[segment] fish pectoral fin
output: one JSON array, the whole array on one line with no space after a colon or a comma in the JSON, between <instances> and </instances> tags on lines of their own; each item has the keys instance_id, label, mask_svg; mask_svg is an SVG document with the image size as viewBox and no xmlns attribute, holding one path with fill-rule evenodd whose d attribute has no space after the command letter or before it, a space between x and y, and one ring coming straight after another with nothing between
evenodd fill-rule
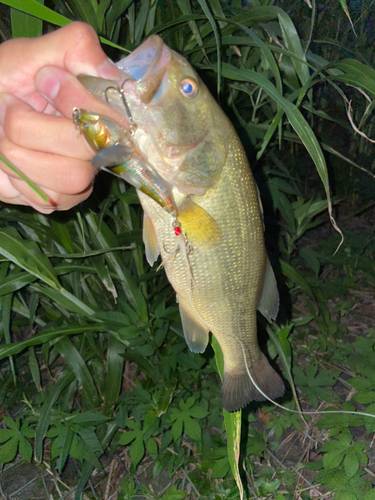
<instances>
[{"instance_id":1,"label":"fish pectoral fin","mask_svg":"<svg viewBox=\"0 0 375 500\"><path fill-rule=\"evenodd\" d=\"M222 234L219 226L215 219L204 209L187 196L178 208L178 213L177 218L181 226L182 231L186 234L188 241L194 246L199 247L210 246L214 247L221 243L222 239Z\"/></svg>"},{"instance_id":2,"label":"fish pectoral fin","mask_svg":"<svg viewBox=\"0 0 375 500\"><path fill-rule=\"evenodd\" d=\"M258 309L265 318L270 322L276 319L278 313L279 307L279 295L276 281L275 276L270 262L267 256L266 270L264 283L263 288L262 295L258 304Z\"/></svg>"},{"instance_id":3,"label":"fish pectoral fin","mask_svg":"<svg viewBox=\"0 0 375 500\"><path fill-rule=\"evenodd\" d=\"M253 381L250 378L243 362L235 369L227 372L224 368L224 373L222 389L222 403L225 410L229 412L238 411L252 401L258 401L266 399L262 393L256 388L255 384L260 388L263 393L273 400L283 395L285 389L283 381L270 365L266 357L261 353L260 361L253 365L248 355L246 362Z\"/></svg>"},{"instance_id":4,"label":"fish pectoral fin","mask_svg":"<svg viewBox=\"0 0 375 500\"><path fill-rule=\"evenodd\" d=\"M120 144L113 146L106 149L102 149L92 160L92 165L96 168L100 169L104 167L113 167L118 165L126 160L133 154L134 150L132 147Z\"/></svg>"},{"instance_id":5,"label":"fish pectoral fin","mask_svg":"<svg viewBox=\"0 0 375 500\"><path fill-rule=\"evenodd\" d=\"M153 224L149 216L144 211L143 226L143 239L145 246L145 252L146 258L150 266L153 266L158 257L160 253L160 250L155 231Z\"/></svg>"},{"instance_id":6,"label":"fish pectoral fin","mask_svg":"<svg viewBox=\"0 0 375 500\"><path fill-rule=\"evenodd\" d=\"M179 307L182 323L183 330L186 341L190 350L195 353L203 353L207 346L209 339L209 332L206 327L202 326L192 314L185 309L181 303L179 303Z\"/></svg>"}]
</instances>

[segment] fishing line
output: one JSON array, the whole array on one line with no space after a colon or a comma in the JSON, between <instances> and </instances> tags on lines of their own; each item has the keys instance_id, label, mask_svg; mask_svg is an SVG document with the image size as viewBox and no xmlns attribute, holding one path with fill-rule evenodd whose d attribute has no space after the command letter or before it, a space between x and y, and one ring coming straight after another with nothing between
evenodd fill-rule
<instances>
[{"instance_id":1,"label":"fishing line","mask_svg":"<svg viewBox=\"0 0 375 500\"><path fill-rule=\"evenodd\" d=\"M254 386L264 398L276 406L280 408L289 412L294 413L301 415L333 414L346 414L363 416L373 418L375 418L375 415L363 412L342 410L334 410L312 411L301 411L290 409L276 402L269 397L257 384L252 376L247 362L245 349L242 340L233 335L229 333L224 334L233 338L239 342L241 347L244 359L245 366L247 374L250 380ZM194 312L199 318L209 329L212 334L213 326L206 322L196 310L194 306L188 288L188 298L191 306ZM221 331L220 333L224 335Z\"/></svg>"}]
</instances>

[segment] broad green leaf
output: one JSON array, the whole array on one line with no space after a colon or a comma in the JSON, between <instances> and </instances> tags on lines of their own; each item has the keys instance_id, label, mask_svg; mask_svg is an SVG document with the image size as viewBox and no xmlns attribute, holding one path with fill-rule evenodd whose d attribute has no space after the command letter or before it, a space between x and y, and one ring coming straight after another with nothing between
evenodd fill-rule
<instances>
[{"instance_id":1,"label":"broad green leaf","mask_svg":"<svg viewBox=\"0 0 375 500\"><path fill-rule=\"evenodd\" d=\"M344 462L344 467L347 478L350 479L356 474L359 468L359 462L358 458L355 453L352 452L348 452L345 457Z\"/></svg>"},{"instance_id":2,"label":"broad green leaf","mask_svg":"<svg viewBox=\"0 0 375 500\"><path fill-rule=\"evenodd\" d=\"M59 438L61 438L62 444L62 445L59 451L59 459L57 465L58 470L61 471L63 468L65 464L69 454L74 435L72 429L69 429L65 428L63 433L60 430Z\"/></svg>"},{"instance_id":3,"label":"broad green leaf","mask_svg":"<svg viewBox=\"0 0 375 500\"><path fill-rule=\"evenodd\" d=\"M21 437L19 443L19 452L24 461L28 461L26 462L31 462L32 456L32 446L28 440L24 437Z\"/></svg>"},{"instance_id":4,"label":"broad green leaf","mask_svg":"<svg viewBox=\"0 0 375 500\"><path fill-rule=\"evenodd\" d=\"M12 438L9 440L4 444L0 446L0 464L5 464L13 461L17 453L18 447L18 439L16 438Z\"/></svg>"},{"instance_id":5,"label":"broad green leaf","mask_svg":"<svg viewBox=\"0 0 375 500\"><path fill-rule=\"evenodd\" d=\"M200 441L201 439L201 428L198 422L195 420L189 417L188 417L184 419L184 427L185 431L190 438L196 441Z\"/></svg>"},{"instance_id":6,"label":"broad green leaf","mask_svg":"<svg viewBox=\"0 0 375 500\"><path fill-rule=\"evenodd\" d=\"M83 440L86 448L85 458L96 467L99 468L101 467L98 457L103 454L103 450L96 434L93 427L83 427L79 426L76 430Z\"/></svg>"},{"instance_id":7,"label":"broad green leaf","mask_svg":"<svg viewBox=\"0 0 375 500\"><path fill-rule=\"evenodd\" d=\"M332 470L336 468L340 465L343 460L345 453L340 447L338 450L331 451L324 454L323 459L324 468L327 470Z\"/></svg>"},{"instance_id":8,"label":"broad green leaf","mask_svg":"<svg viewBox=\"0 0 375 500\"><path fill-rule=\"evenodd\" d=\"M13 38L20 37L36 37L42 35L42 21L39 19L14 9L11 9L11 16L12 34ZM39 4L44 4L44 0L37 0Z\"/></svg>"},{"instance_id":9,"label":"broad green leaf","mask_svg":"<svg viewBox=\"0 0 375 500\"><path fill-rule=\"evenodd\" d=\"M242 500L244 494L243 487L238 465L240 452L241 424L241 417L242 413L241 410L236 412L230 413L225 410L223 410L227 439L227 445L228 457L231 469L239 491L240 499ZM220 347L214 336L212 336L211 343L215 353L216 363L219 375L223 379L224 367L224 358Z\"/></svg>"},{"instance_id":10,"label":"broad green leaf","mask_svg":"<svg viewBox=\"0 0 375 500\"><path fill-rule=\"evenodd\" d=\"M172 426L172 429L171 429L174 441L177 441L182 434L183 426L183 422L181 419L177 419Z\"/></svg>"},{"instance_id":11,"label":"broad green leaf","mask_svg":"<svg viewBox=\"0 0 375 500\"><path fill-rule=\"evenodd\" d=\"M131 445L129 454L133 465L137 466L139 462L140 462L144 455L145 449L144 442L142 437L137 437L133 442Z\"/></svg>"},{"instance_id":12,"label":"broad green leaf","mask_svg":"<svg viewBox=\"0 0 375 500\"><path fill-rule=\"evenodd\" d=\"M213 479L218 478L220 479L225 477L228 473L230 469L230 465L229 462L228 457L223 457L223 458L216 460L215 461L214 465L212 468L211 478Z\"/></svg>"}]
</instances>

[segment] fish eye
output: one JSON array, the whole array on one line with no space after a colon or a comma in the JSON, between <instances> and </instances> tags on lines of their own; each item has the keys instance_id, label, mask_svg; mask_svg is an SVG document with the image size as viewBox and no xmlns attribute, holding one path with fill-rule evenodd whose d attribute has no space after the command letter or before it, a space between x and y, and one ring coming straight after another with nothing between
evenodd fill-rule
<instances>
[{"instance_id":1,"label":"fish eye","mask_svg":"<svg viewBox=\"0 0 375 500\"><path fill-rule=\"evenodd\" d=\"M197 83L193 80L188 78L184 79L180 82L180 90L183 95L189 98L192 98L196 96L198 92L198 87Z\"/></svg>"}]
</instances>

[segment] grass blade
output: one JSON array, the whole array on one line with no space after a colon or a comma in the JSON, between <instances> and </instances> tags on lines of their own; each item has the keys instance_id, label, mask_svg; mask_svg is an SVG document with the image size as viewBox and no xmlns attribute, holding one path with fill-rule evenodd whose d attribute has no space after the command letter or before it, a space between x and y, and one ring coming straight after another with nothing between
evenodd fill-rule
<instances>
[{"instance_id":1,"label":"grass blade","mask_svg":"<svg viewBox=\"0 0 375 500\"><path fill-rule=\"evenodd\" d=\"M86 325L80 326L76 325L70 326L56 327L50 328L27 340L26 341L0 346L0 360L19 353L25 349L32 346L45 344L63 336L78 335L82 333L97 332L107 332L109 328L105 325Z\"/></svg>"},{"instance_id":2,"label":"grass blade","mask_svg":"<svg viewBox=\"0 0 375 500\"><path fill-rule=\"evenodd\" d=\"M297 57L291 57L293 65L298 76L303 86L307 83L310 77L309 70L306 60L305 54L301 44L301 42L295 27L291 19L286 13L283 12L278 15L280 25L283 35L283 37L287 50Z\"/></svg>"},{"instance_id":3,"label":"grass blade","mask_svg":"<svg viewBox=\"0 0 375 500\"><path fill-rule=\"evenodd\" d=\"M36 387L38 391L42 391L41 382L40 371L39 366L35 352L34 348L30 346L29 351L29 365L31 374Z\"/></svg>"},{"instance_id":4,"label":"grass blade","mask_svg":"<svg viewBox=\"0 0 375 500\"><path fill-rule=\"evenodd\" d=\"M9 260L38 278L53 288L56 289L61 288L53 267L48 259L41 251L37 244L33 241L27 241L21 238L20 234L12 227L8 227L0 230L0 253Z\"/></svg>"},{"instance_id":5,"label":"grass blade","mask_svg":"<svg viewBox=\"0 0 375 500\"><path fill-rule=\"evenodd\" d=\"M0 297L19 290L24 287L24 286L33 282L38 278L35 277L26 272L12 272L7 278L1 280L0 289Z\"/></svg>"},{"instance_id":6,"label":"grass blade","mask_svg":"<svg viewBox=\"0 0 375 500\"><path fill-rule=\"evenodd\" d=\"M21 179L39 195L43 201L47 202L51 202L50 201L47 195L45 195L41 189L33 183L20 171L13 165L4 157L0 154L0 161L1 161L12 171Z\"/></svg>"},{"instance_id":7,"label":"grass blade","mask_svg":"<svg viewBox=\"0 0 375 500\"><path fill-rule=\"evenodd\" d=\"M21 37L36 37L42 35L42 21L39 19L12 8L11 11L12 38ZM43 0L37 0L39 4L44 4Z\"/></svg>"},{"instance_id":8,"label":"grass blade","mask_svg":"<svg viewBox=\"0 0 375 500\"><path fill-rule=\"evenodd\" d=\"M291 125L308 151L315 165L324 187L328 203L328 209L331 222L336 231L340 233L343 242L343 236L334 219L332 213L332 203L329 188L328 171L322 150L311 128L297 107L291 102L282 96L271 82L264 76L251 70L239 69L224 62L222 66L223 76L238 81L248 81L260 86L271 98L283 108Z\"/></svg>"},{"instance_id":9,"label":"grass blade","mask_svg":"<svg viewBox=\"0 0 375 500\"><path fill-rule=\"evenodd\" d=\"M65 370L56 383L46 398L42 407L36 429L35 440L35 460L41 463L43 456L43 441L49 426L51 411L54 405L58 399L61 393L74 379L74 374L70 368Z\"/></svg>"},{"instance_id":10,"label":"grass blade","mask_svg":"<svg viewBox=\"0 0 375 500\"><path fill-rule=\"evenodd\" d=\"M71 20L52 10L39 3L37 0L2 0L1 3L9 6L20 11L40 19L58 26L64 26L70 23Z\"/></svg>"},{"instance_id":11,"label":"grass blade","mask_svg":"<svg viewBox=\"0 0 375 500\"><path fill-rule=\"evenodd\" d=\"M355 87L360 87L375 96L375 69L371 68L371 67L364 64L359 61L352 59L344 59L344 60L335 64L334 66L344 72L346 74L340 75L335 74L331 76L336 80L338 80Z\"/></svg>"},{"instance_id":12,"label":"grass blade","mask_svg":"<svg viewBox=\"0 0 375 500\"><path fill-rule=\"evenodd\" d=\"M106 385L103 415L110 415L118 399L120 393L125 359L123 356L125 346L111 335L108 340L107 363L108 368L106 378Z\"/></svg>"},{"instance_id":13,"label":"grass blade","mask_svg":"<svg viewBox=\"0 0 375 500\"><path fill-rule=\"evenodd\" d=\"M219 34L217 28L216 22L205 0L198 0L199 3L211 26L215 37L217 52L217 91L218 95L220 94L221 82L221 58L220 39Z\"/></svg>"},{"instance_id":14,"label":"grass blade","mask_svg":"<svg viewBox=\"0 0 375 500\"><path fill-rule=\"evenodd\" d=\"M81 385L84 392L84 398L88 401L96 408L99 398L97 390L91 375L81 355L71 341L66 337L64 337L55 344L57 349L73 372Z\"/></svg>"}]
</instances>

